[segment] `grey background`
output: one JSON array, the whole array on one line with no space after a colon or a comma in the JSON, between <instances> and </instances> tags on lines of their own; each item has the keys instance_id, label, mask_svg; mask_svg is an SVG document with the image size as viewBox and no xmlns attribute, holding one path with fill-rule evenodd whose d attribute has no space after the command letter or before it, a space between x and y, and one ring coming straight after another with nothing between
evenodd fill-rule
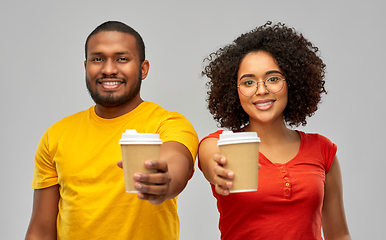
<instances>
[{"instance_id":1,"label":"grey background","mask_svg":"<svg viewBox=\"0 0 386 240\"><path fill-rule=\"evenodd\" d=\"M307 127L299 130L322 133L338 145L338 154L342 169L346 214L351 234L354 239L380 239L384 232L385 199L384 187L386 166L383 153L385 130L383 119L385 115L384 97L385 87L385 6L382 0L350 1L195 1L16 1L3 0L0 4L0 55L1 83L0 87L1 113L0 181L2 193L0 200L0 239L23 239L30 218L33 192L31 188L35 149L42 134L50 125L68 115L85 109L93 104L87 92L84 81L84 43L87 36L96 26L107 20L120 20L134 27L143 36L147 49L147 58L150 62L150 73L143 85L142 96L145 100L156 102L166 109L184 114L194 125L200 138L218 128L205 107L206 79L201 77L202 61L209 53L230 42L242 33L264 23L268 20L281 21L300 31L318 47L327 66L326 86L329 93L325 96L318 112L310 119ZM219 239L217 209L208 184L200 171L196 167L196 173L178 200L181 225L181 239Z\"/></svg>"}]
</instances>

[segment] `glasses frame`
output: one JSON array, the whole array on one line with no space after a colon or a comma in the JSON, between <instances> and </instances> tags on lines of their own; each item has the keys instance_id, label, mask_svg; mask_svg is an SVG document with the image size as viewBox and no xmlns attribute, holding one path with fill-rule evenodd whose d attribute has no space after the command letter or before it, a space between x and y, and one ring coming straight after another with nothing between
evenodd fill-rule
<instances>
[{"instance_id":1,"label":"glasses frame","mask_svg":"<svg viewBox=\"0 0 386 240\"><path fill-rule=\"evenodd\" d=\"M241 89L240 91L240 86L243 82L248 81L249 81L252 79L242 81L237 87L239 91L242 95L246 97L250 97L256 94L257 90L258 90L258 86L260 82L263 82L265 88L268 92L272 93L276 93L280 92L283 88L284 87L284 83L286 80L279 76L271 76L266 79L267 80L262 81L257 81L253 80L251 80L257 82L256 83L256 88L255 92L251 95L248 96L242 93ZM283 84L280 89L281 90L279 90L275 92L270 91L267 87L266 82L266 81L272 77L277 77L283 80Z\"/></svg>"}]
</instances>

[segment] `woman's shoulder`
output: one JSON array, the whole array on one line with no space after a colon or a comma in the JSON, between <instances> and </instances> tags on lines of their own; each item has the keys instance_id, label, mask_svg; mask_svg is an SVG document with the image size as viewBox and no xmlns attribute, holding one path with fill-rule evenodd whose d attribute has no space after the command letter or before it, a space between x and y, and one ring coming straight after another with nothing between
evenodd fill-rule
<instances>
[{"instance_id":1,"label":"woman's shoulder","mask_svg":"<svg viewBox=\"0 0 386 240\"><path fill-rule=\"evenodd\" d=\"M331 142L331 140L325 136L319 133L313 132L304 132L299 130L295 130L298 132L302 139L304 139L310 141L318 141L327 142Z\"/></svg>"}]
</instances>

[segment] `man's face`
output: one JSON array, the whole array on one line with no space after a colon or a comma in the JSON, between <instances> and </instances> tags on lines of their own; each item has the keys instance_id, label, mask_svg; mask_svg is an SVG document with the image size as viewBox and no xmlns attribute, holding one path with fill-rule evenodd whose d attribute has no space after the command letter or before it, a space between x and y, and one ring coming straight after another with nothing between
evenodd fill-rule
<instances>
[{"instance_id":1,"label":"man's face","mask_svg":"<svg viewBox=\"0 0 386 240\"><path fill-rule=\"evenodd\" d=\"M96 104L105 107L118 107L127 104L136 97L139 97L139 93L142 79L147 76L142 77L142 69L136 44L135 38L130 34L114 31L103 31L91 36L88 43L87 56L87 60L85 61L86 79L87 88L92 98Z\"/></svg>"}]
</instances>

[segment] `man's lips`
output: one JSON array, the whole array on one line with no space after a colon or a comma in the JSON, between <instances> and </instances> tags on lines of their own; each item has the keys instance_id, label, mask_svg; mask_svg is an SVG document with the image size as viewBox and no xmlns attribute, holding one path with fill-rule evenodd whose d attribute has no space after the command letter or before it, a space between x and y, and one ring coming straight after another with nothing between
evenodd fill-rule
<instances>
[{"instance_id":1,"label":"man's lips","mask_svg":"<svg viewBox=\"0 0 386 240\"><path fill-rule=\"evenodd\" d=\"M111 78L107 79L106 78L104 79L99 79L97 82L105 89L112 90L117 88L123 84L124 82L123 80L115 78Z\"/></svg>"}]
</instances>

